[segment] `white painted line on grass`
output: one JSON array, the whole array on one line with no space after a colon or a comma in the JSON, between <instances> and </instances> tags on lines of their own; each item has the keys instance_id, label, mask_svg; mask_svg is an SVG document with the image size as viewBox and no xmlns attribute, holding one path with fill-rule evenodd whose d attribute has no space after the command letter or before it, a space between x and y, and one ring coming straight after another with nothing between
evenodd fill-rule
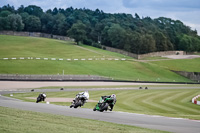
<instances>
[{"instance_id":1,"label":"white painted line on grass","mask_svg":"<svg viewBox=\"0 0 200 133\"><path fill-rule=\"evenodd\" d=\"M126 60L128 59L122 58L123 59L111 58L94 58L96 59L91 58L85 59L86 58L76 59L65 59L59 58L58 60L62 61L63 60L69 60L67 61L74 60L76 61L81 60L117 60L115 61L120 60ZM34 59L38 60L42 59L47 60L56 60L56 58L40 58L36 57L38 58L28 57L21 57L18 59ZM16 60L18 58L2 58L3 60L14 59Z\"/></svg>"}]
</instances>

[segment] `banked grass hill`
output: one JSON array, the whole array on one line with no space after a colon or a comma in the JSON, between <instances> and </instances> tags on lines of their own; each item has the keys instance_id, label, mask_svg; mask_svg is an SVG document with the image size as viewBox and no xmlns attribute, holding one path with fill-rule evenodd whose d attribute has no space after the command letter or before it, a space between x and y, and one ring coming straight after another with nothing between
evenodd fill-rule
<instances>
[{"instance_id":1,"label":"banked grass hill","mask_svg":"<svg viewBox=\"0 0 200 133\"><path fill-rule=\"evenodd\" d=\"M129 57L119 54L100 49L85 45L76 45L72 42L69 42L58 40L42 38L16 36L0 35L0 74L44 74L53 75L62 74L64 69L65 75L96 75L109 77L118 80L146 81L153 81L176 82L192 82L192 81L175 73L169 70L177 69L175 70L194 71L199 71L200 59L180 60L176 60L153 62L140 62ZM51 60L53 58L56 60Z\"/></svg>"}]
</instances>

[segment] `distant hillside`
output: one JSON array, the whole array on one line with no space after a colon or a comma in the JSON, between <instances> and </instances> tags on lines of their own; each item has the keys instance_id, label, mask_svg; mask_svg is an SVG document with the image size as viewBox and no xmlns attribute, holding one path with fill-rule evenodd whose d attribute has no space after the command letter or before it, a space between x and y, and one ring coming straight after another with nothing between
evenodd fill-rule
<instances>
[{"instance_id":1,"label":"distant hillside","mask_svg":"<svg viewBox=\"0 0 200 133\"><path fill-rule=\"evenodd\" d=\"M22 6L17 9L9 5L5 5L7 6L0 7L0 30L26 31L35 32L40 32L58 35L68 36L74 38L77 43L81 42L85 44L90 45L97 47L100 47L101 44L107 46L125 50L133 53L140 54L159 51L180 50L191 52L196 51L200 51L200 38L197 34L197 31L192 29L184 24L178 20L173 20L169 18L161 17L156 19L152 19L148 17L141 18L136 12L135 17L130 14L124 14L126 13L115 14L105 13L97 8L95 11L88 9L75 9L72 7L64 9L60 8L55 8L52 10L50 9L45 12L38 6L32 5L26 7Z\"/></svg>"},{"instance_id":2,"label":"distant hillside","mask_svg":"<svg viewBox=\"0 0 200 133\"><path fill-rule=\"evenodd\" d=\"M142 62L135 60L123 55L85 45L81 45L77 46L69 42L58 40L42 38L30 37L14 36L0 35L0 74L24 74L55 75L59 74L72 75L95 75L108 77L117 80L147 81L155 81L178 82L192 82L192 81L173 72L166 68L165 62L158 62L158 64L151 62ZM180 62L174 60L166 63L170 66L176 66L176 69L171 68L174 70L181 70L183 62L188 65L185 68L186 72L191 61L193 63L190 65L197 64L190 68L191 71L199 69L199 60L187 60ZM127 60L121 60L122 58Z\"/></svg>"}]
</instances>

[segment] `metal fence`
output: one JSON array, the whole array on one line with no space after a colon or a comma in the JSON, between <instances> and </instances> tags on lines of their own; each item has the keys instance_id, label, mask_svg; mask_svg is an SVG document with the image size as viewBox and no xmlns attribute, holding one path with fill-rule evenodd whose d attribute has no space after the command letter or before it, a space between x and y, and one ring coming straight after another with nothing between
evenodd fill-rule
<instances>
[{"instance_id":1,"label":"metal fence","mask_svg":"<svg viewBox=\"0 0 200 133\"><path fill-rule=\"evenodd\" d=\"M23 81L99 81L112 80L111 78L107 77L100 76L94 75L30 75L8 74L0 74L0 80L6 80Z\"/></svg>"}]
</instances>

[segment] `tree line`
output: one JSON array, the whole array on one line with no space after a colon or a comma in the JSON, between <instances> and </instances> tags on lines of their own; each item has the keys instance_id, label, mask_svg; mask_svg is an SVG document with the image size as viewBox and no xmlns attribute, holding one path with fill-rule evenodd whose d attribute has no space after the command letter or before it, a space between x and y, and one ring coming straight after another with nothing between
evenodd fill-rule
<instances>
[{"instance_id":1,"label":"tree line","mask_svg":"<svg viewBox=\"0 0 200 133\"><path fill-rule=\"evenodd\" d=\"M103 45L112 47L124 50L130 52L138 54L142 54L146 53L159 51L178 50L182 50L190 52L200 51L200 38L197 34L197 30L193 30L188 26L187 26L182 22L178 20L173 20L169 18L161 17L154 19L147 17L140 17L136 12L134 16L130 14L120 13L115 14L105 13L101 10L97 9L93 11L93 10L82 8L84 9L75 9L71 7L65 9L59 8L50 9L44 12L42 8L34 5L30 5L26 7L22 5L17 9L10 5L6 5L0 8L0 30L24 31L33 32L40 32L71 37L79 44L80 42L85 44L97 47L101 47Z\"/></svg>"}]
</instances>

